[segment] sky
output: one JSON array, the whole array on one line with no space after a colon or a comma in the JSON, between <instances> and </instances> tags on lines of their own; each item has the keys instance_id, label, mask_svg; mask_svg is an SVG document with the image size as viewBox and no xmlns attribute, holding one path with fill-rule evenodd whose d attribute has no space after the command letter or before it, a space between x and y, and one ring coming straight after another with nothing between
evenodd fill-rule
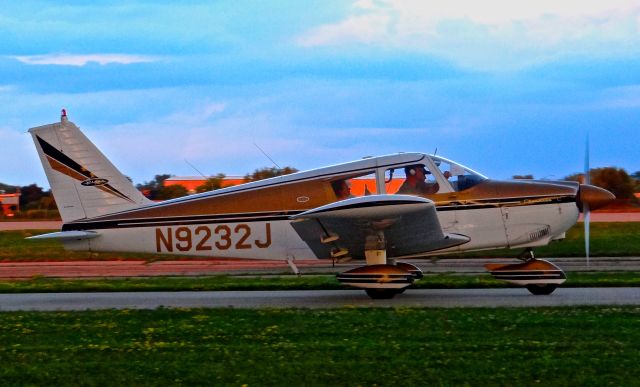
<instances>
[{"instance_id":1,"label":"sky","mask_svg":"<svg viewBox=\"0 0 640 387\"><path fill-rule=\"evenodd\" d=\"M377 155L415 151L443 155L498 180L531 173L537 178L559 179L584 169L585 139L589 135L591 167L617 166L632 173L640 169L640 2L617 0L509 1L339 0L278 1L37 1L3 2L0 18L0 182L15 185L37 184L49 188L27 128L59 121L61 107L122 172L138 183L151 180L155 174L199 175L189 164L206 174L242 175L272 165L257 145L279 164L304 170Z\"/></svg>"}]
</instances>

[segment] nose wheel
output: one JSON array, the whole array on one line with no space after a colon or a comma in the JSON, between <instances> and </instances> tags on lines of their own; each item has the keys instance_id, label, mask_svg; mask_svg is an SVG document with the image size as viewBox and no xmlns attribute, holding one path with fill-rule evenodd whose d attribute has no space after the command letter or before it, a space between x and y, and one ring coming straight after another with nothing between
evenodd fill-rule
<instances>
[{"instance_id":1,"label":"nose wheel","mask_svg":"<svg viewBox=\"0 0 640 387\"><path fill-rule=\"evenodd\" d=\"M523 257L524 262L516 264L486 264L485 267L494 278L525 287L532 295L550 295L558 286L566 281L566 275L560 268L548 261L534 258L532 251L528 250ZM529 259L524 259L525 255Z\"/></svg>"},{"instance_id":2,"label":"nose wheel","mask_svg":"<svg viewBox=\"0 0 640 387\"><path fill-rule=\"evenodd\" d=\"M371 298L374 299L392 299L395 295L403 293L405 289L382 289L377 288L373 289L365 289L366 294Z\"/></svg>"},{"instance_id":3,"label":"nose wheel","mask_svg":"<svg viewBox=\"0 0 640 387\"><path fill-rule=\"evenodd\" d=\"M557 285L553 284L531 284L526 286L527 290L534 295L548 295L552 293L557 287Z\"/></svg>"}]
</instances>

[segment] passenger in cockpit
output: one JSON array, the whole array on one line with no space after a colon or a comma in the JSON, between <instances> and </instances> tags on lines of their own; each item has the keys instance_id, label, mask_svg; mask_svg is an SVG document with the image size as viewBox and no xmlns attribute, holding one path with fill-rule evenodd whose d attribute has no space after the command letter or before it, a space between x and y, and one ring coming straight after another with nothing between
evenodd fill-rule
<instances>
[{"instance_id":1,"label":"passenger in cockpit","mask_svg":"<svg viewBox=\"0 0 640 387\"><path fill-rule=\"evenodd\" d=\"M398 194L421 195L429 195L438 192L439 188L438 182L430 183L426 183L426 175L431 173L425 169L423 165L414 165L405 167L405 172L406 178L404 182L396 193Z\"/></svg>"},{"instance_id":2,"label":"passenger in cockpit","mask_svg":"<svg viewBox=\"0 0 640 387\"><path fill-rule=\"evenodd\" d=\"M345 180L338 180L331 183L333 189L335 193L338 200L342 200L353 197L351 193L350 187L347 181Z\"/></svg>"}]
</instances>

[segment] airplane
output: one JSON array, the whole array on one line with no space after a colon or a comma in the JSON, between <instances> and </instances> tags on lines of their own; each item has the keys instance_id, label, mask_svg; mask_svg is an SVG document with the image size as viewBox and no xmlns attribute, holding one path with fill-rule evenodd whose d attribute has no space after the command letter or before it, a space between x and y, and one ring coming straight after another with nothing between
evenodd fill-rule
<instances>
[{"instance_id":1,"label":"airplane","mask_svg":"<svg viewBox=\"0 0 640 387\"><path fill-rule=\"evenodd\" d=\"M548 295L567 279L563 270L548 261L535 258L532 249L564 238L567 230L577 222L579 214L607 205L615 197L609 191L587 184L563 181L496 181L445 157L421 153L402 153L362 159L159 202L150 201L113 165L67 116L63 109L60 122L29 129L63 220L62 231L31 237L30 239L56 238L68 249L105 252L133 252L248 259L286 260L292 265L296 259L324 259L336 262L362 262L362 266L337 274L341 284L365 290L372 299L387 299L403 292L424 274L418 267L406 261L413 258L501 248L522 249L521 264L486 264L487 270L496 278L526 287L534 295Z\"/></svg>"}]
</instances>

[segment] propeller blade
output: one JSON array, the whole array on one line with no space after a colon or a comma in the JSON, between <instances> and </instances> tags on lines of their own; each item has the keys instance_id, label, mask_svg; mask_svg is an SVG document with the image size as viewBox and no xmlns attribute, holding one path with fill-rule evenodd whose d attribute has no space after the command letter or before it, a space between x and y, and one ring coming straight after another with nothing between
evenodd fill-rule
<instances>
[{"instance_id":1,"label":"propeller blade","mask_svg":"<svg viewBox=\"0 0 640 387\"><path fill-rule=\"evenodd\" d=\"M583 203L583 214L584 230L585 248L585 252L587 267L591 266L590 265L590 212L588 203Z\"/></svg>"},{"instance_id":2,"label":"propeller blade","mask_svg":"<svg viewBox=\"0 0 640 387\"><path fill-rule=\"evenodd\" d=\"M585 250L586 262L588 268L590 265L590 213L589 205L586 201L584 204L583 202L584 226ZM584 184L590 184L590 179L589 150L589 136L587 132L585 147Z\"/></svg>"}]
</instances>

